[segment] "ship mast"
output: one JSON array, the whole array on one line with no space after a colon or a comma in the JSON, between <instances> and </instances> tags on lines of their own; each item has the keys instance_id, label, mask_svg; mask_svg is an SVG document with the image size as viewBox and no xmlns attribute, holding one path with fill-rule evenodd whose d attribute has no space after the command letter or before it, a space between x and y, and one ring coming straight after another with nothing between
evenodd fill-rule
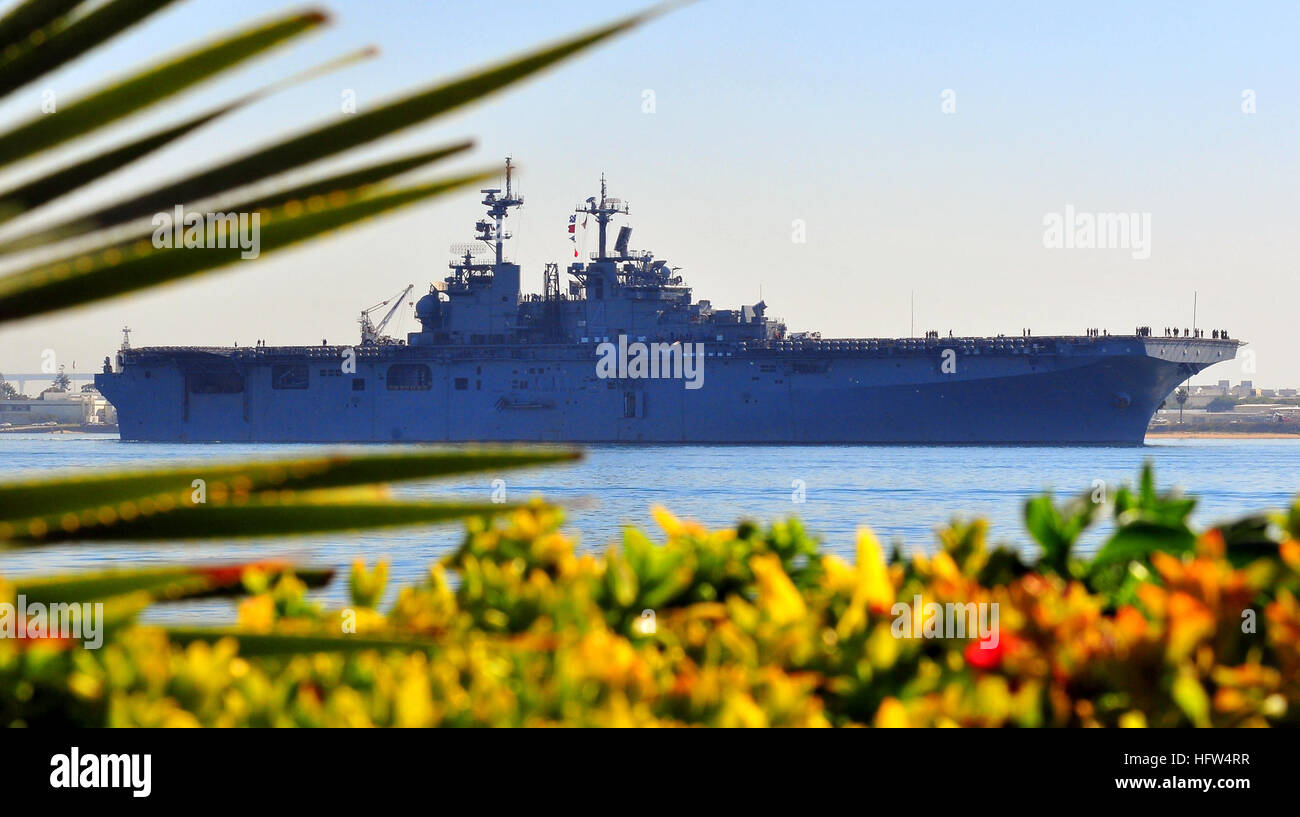
<instances>
[{"instance_id":1,"label":"ship mast","mask_svg":"<svg viewBox=\"0 0 1300 817\"><path fill-rule=\"evenodd\" d=\"M607 226L613 216L619 214L625 215L629 213L629 209L626 203L616 198L612 198L607 195L606 179L602 172L601 179L601 192L599 202L593 197L587 199L584 206L576 208L575 212L595 216L598 225L599 237L599 250L597 260L602 261L607 260Z\"/></svg>"},{"instance_id":2,"label":"ship mast","mask_svg":"<svg viewBox=\"0 0 1300 817\"><path fill-rule=\"evenodd\" d=\"M499 265L503 263L503 242L512 236L504 230L503 221L508 216L509 208L522 206L523 198L512 191L512 172L513 168L511 158L507 157L505 161L506 181L504 196L499 188L485 189L480 190L486 195L482 203L489 208L487 214L494 222L481 220L476 224L479 239L493 246L495 251L495 264Z\"/></svg>"}]
</instances>

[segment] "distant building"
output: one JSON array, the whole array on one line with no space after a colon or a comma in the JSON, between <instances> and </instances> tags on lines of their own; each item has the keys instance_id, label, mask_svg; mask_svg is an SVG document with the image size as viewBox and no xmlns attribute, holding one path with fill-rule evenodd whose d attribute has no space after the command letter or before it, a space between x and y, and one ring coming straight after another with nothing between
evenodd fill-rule
<instances>
[{"instance_id":1,"label":"distant building","mask_svg":"<svg viewBox=\"0 0 1300 817\"><path fill-rule=\"evenodd\" d=\"M32 425L49 422L64 424L115 424L117 420L115 411L111 405L93 386L86 386L78 393L52 387L45 390L35 399L0 400L0 424L8 423L14 426Z\"/></svg>"}]
</instances>

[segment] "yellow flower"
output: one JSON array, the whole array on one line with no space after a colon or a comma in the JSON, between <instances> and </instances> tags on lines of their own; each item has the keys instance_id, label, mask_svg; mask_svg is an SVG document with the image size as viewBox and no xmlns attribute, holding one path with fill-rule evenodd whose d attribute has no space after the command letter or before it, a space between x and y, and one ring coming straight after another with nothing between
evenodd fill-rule
<instances>
[{"instance_id":1,"label":"yellow flower","mask_svg":"<svg viewBox=\"0 0 1300 817\"><path fill-rule=\"evenodd\" d=\"M273 598L267 593L247 598L238 605L238 621L241 626L250 629L260 631L269 631L273 626L275 614L275 607Z\"/></svg>"},{"instance_id":2,"label":"yellow flower","mask_svg":"<svg viewBox=\"0 0 1300 817\"><path fill-rule=\"evenodd\" d=\"M803 598L786 574L778 557L771 555L756 555L751 558L750 563L758 584L758 606L776 624L784 624L798 621L806 615L806 608Z\"/></svg>"},{"instance_id":3,"label":"yellow flower","mask_svg":"<svg viewBox=\"0 0 1300 817\"><path fill-rule=\"evenodd\" d=\"M664 531L670 538L681 535L684 531L684 527L680 520L664 507L659 505L656 505L651 507L651 514L655 521Z\"/></svg>"},{"instance_id":4,"label":"yellow flower","mask_svg":"<svg viewBox=\"0 0 1300 817\"><path fill-rule=\"evenodd\" d=\"M1124 713L1119 720L1119 726L1122 728L1147 728L1147 723L1145 715L1140 710L1135 710Z\"/></svg>"},{"instance_id":5,"label":"yellow flower","mask_svg":"<svg viewBox=\"0 0 1300 817\"><path fill-rule=\"evenodd\" d=\"M852 600L837 626L837 634L842 640L865 627L868 610L879 612L889 611L895 599L895 589L889 575L879 541L868 527L863 527L858 530L857 547L857 581Z\"/></svg>"},{"instance_id":6,"label":"yellow flower","mask_svg":"<svg viewBox=\"0 0 1300 817\"><path fill-rule=\"evenodd\" d=\"M906 728L910 726L906 711L901 702L893 697L888 697L882 701L875 715L874 724L877 728Z\"/></svg>"}]
</instances>

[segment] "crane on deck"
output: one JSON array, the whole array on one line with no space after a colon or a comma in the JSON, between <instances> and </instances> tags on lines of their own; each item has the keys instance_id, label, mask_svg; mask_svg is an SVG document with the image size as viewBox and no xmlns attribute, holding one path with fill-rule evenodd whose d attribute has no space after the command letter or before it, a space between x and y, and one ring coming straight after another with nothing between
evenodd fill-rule
<instances>
[{"instance_id":1,"label":"crane on deck","mask_svg":"<svg viewBox=\"0 0 1300 817\"><path fill-rule=\"evenodd\" d=\"M413 288L414 284L409 284L401 293L360 312L359 322L361 329L361 344L366 345L391 345L399 342L382 334L383 330L395 314ZM372 313L390 304L392 302L392 306L377 325L373 324L370 317Z\"/></svg>"}]
</instances>

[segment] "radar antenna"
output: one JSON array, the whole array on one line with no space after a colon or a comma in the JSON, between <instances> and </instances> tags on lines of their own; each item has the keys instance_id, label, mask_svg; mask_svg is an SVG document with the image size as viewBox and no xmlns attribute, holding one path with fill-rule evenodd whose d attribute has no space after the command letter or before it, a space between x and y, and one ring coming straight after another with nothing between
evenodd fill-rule
<instances>
[{"instance_id":1,"label":"radar antenna","mask_svg":"<svg viewBox=\"0 0 1300 817\"><path fill-rule=\"evenodd\" d=\"M598 225L599 235L599 251L598 260L607 260L607 226L614 215L621 214L625 215L629 214L629 208L622 200L608 196L605 176L602 172L601 179L601 192L599 202L594 197L588 198L584 205L575 209L576 212L595 216Z\"/></svg>"}]
</instances>

